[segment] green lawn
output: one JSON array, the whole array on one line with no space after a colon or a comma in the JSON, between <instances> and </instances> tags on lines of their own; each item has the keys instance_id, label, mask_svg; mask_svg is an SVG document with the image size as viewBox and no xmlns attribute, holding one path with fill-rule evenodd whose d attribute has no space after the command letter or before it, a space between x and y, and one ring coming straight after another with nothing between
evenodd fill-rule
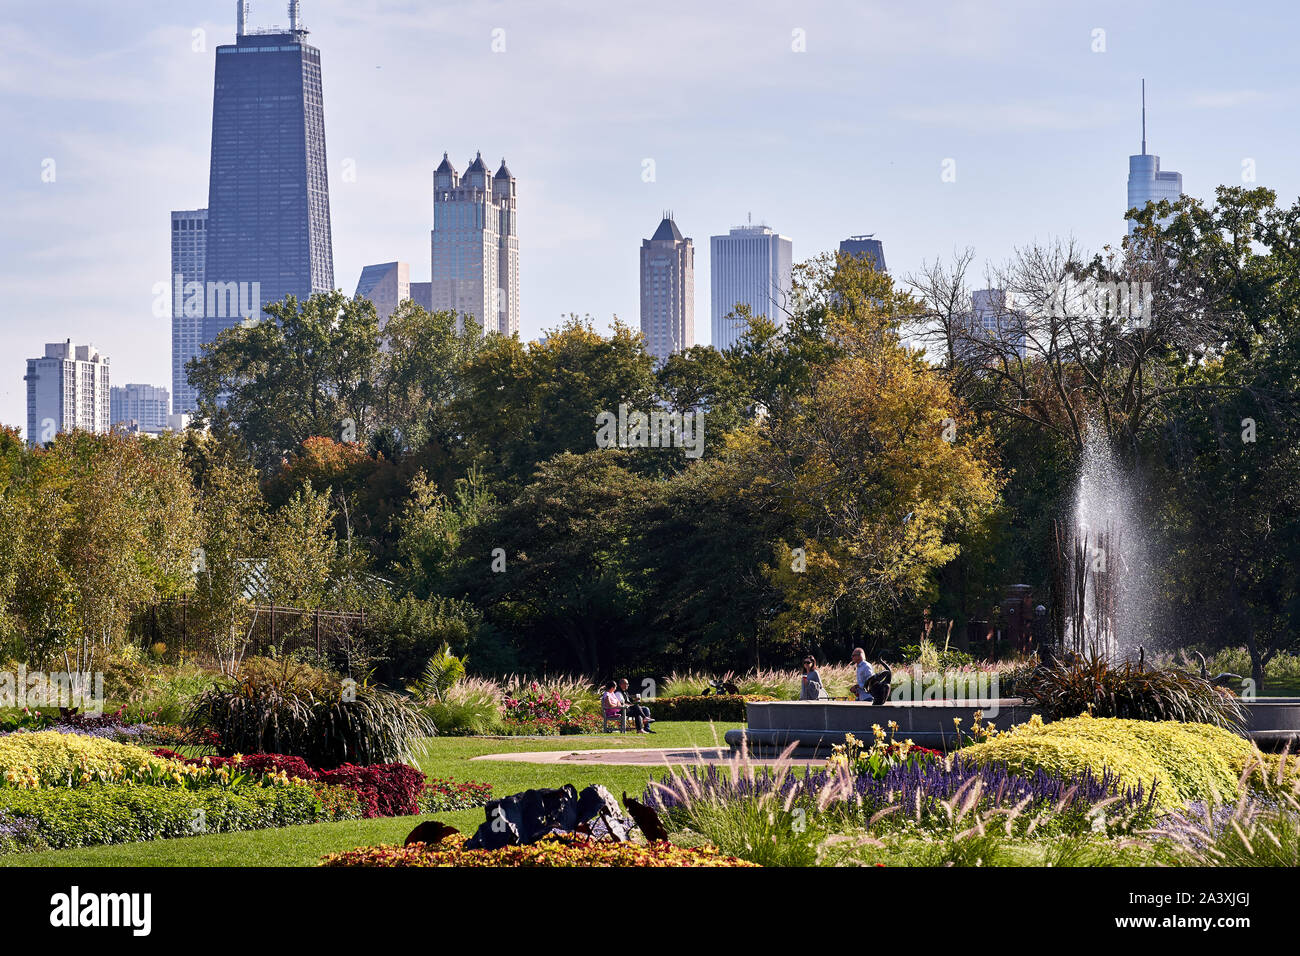
<instances>
[{"instance_id":1,"label":"green lawn","mask_svg":"<svg viewBox=\"0 0 1300 956\"><path fill-rule=\"evenodd\" d=\"M422 816L327 823L270 830L261 830L0 857L0 866L103 866L107 867L198 866L313 866L322 854L378 843L400 843ZM618 734L543 738L433 738L416 758L419 766L429 776L492 783L494 797L530 789L571 783L580 789L589 784L602 784L616 794L640 795L654 768L630 766L548 765L498 761L471 761L472 757L487 753L653 747L714 746L733 725L716 725L700 722L658 723L655 735ZM469 833L485 819L482 807L471 810L440 814L437 818Z\"/></svg>"}]
</instances>

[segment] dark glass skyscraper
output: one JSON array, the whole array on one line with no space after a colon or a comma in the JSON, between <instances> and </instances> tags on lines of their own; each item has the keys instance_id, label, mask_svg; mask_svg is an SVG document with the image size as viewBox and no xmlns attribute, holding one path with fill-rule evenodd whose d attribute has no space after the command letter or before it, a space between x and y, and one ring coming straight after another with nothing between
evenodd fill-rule
<instances>
[{"instance_id":1,"label":"dark glass skyscraper","mask_svg":"<svg viewBox=\"0 0 1300 956\"><path fill-rule=\"evenodd\" d=\"M246 31L247 4L240 0L237 43L217 47L216 57L205 274L204 342L211 342L218 333L292 293L301 301L314 292L333 290L334 286L320 59L319 50L305 43L306 31L300 27L297 1L290 3L289 30Z\"/></svg>"}]
</instances>

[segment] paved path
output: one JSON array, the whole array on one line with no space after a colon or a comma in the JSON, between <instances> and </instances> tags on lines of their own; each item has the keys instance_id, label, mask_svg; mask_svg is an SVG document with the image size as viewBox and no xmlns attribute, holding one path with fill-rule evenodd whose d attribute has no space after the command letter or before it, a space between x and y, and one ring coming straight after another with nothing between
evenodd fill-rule
<instances>
[{"instance_id":1,"label":"paved path","mask_svg":"<svg viewBox=\"0 0 1300 956\"><path fill-rule=\"evenodd\" d=\"M728 764L732 758L729 747L695 748L674 748L573 750L569 751L516 752L479 755L471 760L495 760L544 764L579 763L632 766ZM795 766L823 766L825 760L803 758L786 761ZM773 759L750 758L749 763L754 766L769 766L778 762Z\"/></svg>"}]
</instances>

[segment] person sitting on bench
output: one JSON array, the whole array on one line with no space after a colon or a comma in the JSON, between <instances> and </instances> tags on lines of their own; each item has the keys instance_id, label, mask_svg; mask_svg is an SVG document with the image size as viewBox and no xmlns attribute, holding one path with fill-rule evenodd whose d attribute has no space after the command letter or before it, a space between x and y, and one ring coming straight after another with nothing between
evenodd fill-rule
<instances>
[{"instance_id":1,"label":"person sitting on bench","mask_svg":"<svg viewBox=\"0 0 1300 956\"><path fill-rule=\"evenodd\" d=\"M602 696L602 707L606 721L615 720L622 722L623 718L622 702L618 693L615 682L611 680L606 683L604 692Z\"/></svg>"},{"instance_id":2,"label":"person sitting on bench","mask_svg":"<svg viewBox=\"0 0 1300 956\"><path fill-rule=\"evenodd\" d=\"M638 733L656 733L648 725L653 722L648 708L638 702L629 692L629 686L627 678L619 679L617 695L621 698L623 705L627 707L627 713L634 720Z\"/></svg>"}]
</instances>

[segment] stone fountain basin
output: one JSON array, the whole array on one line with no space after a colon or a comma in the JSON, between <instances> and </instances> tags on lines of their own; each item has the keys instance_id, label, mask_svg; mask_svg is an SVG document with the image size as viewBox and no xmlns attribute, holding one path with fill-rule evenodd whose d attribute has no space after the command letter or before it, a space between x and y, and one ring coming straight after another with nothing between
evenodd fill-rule
<instances>
[{"instance_id":1,"label":"stone fountain basin","mask_svg":"<svg viewBox=\"0 0 1300 956\"><path fill-rule=\"evenodd\" d=\"M893 736L898 740L910 739L917 745L946 750L958 740L953 718L960 718L963 730L969 731L977 711L983 712L985 722L1004 728L1027 721L1036 711L1018 697L982 700L893 701L880 705L846 701L799 701L747 702L747 730L728 730L724 739L733 750L738 750L743 740L751 756L770 757L779 754L792 743L798 743L791 756L802 758L824 757L849 734L866 743L873 741L873 725L877 724L888 733L890 721L899 725ZM1241 702L1246 712L1245 735L1266 749L1300 741L1300 698L1258 698Z\"/></svg>"}]
</instances>

